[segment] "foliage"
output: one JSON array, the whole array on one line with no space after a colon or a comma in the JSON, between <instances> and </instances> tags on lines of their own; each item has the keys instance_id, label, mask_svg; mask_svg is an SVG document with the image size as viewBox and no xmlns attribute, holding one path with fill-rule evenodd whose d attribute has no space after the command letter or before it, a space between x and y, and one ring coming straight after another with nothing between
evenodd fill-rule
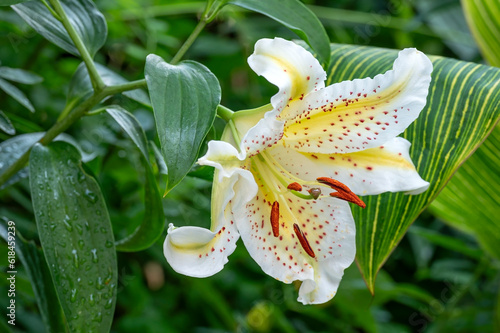
<instances>
[{"instance_id":1,"label":"foliage","mask_svg":"<svg viewBox=\"0 0 500 333\"><path fill-rule=\"evenodd\" d=\"M0 241L0 305L4 310L8 304L8 221L16 222L16 327L0 322L1 330L16 332L102 331L123 332L221 332L225 331L288 332L402 332L495 331L500 329L498 226L498 133L500 69L483 65L471 34L466 31L459 1L415 3L400 1L257 1L245 0L173 1L166 4L155 1L58 0L10 1L0 1L0 62L0 234L6 242ZM416 47L427 54L435 54L432 86L425 111L404 135L414 144L410 152L419 172L432 186L424 195L383 194L366 198L367 210L353 209L357 226L357 265L347 270L334 300L322 306L303 306L295 301L297 285L284 285L265 276L240 245L223 272L206 279L187 278L172 271L161 254L166 224L210 226L211 168L192 165L206 150L206 141L220 137L224 123L215 117L219 103L237 111L267 104L276 89L250 71L246 61L257 38L278 36L303 39L327 68L329 83L379 74L390 68L396 49ZM463 1L464 14L486 60L493 66L498 32L485 28L481 19L482 6L494 6L486 1ZM160 195L162 187L168 189L165 198ZM430 210L424 210L436 196Z\"/></svg>"}]
</instances>

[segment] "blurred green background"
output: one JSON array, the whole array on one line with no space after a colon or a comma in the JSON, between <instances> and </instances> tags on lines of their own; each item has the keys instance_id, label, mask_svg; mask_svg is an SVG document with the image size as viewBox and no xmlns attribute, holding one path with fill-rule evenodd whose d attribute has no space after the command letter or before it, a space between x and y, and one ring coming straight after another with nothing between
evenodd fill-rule
<instances>
[{"instance_id":1,"label":"blurred green background","mask_svg":"<svg viewBox=\"0 0 500 333\"><path fill-rule=\"evenodd\" d=\"M162 251L163 236L150 250L134 253L118 253L119 288L113 332L389 332L499 332L499 263L489 258L472 237L448 226L426 210L417 220L379 273L374 297L369 293L355 264L346 271L337 295L331 302L318 306L304 306L297 302L297 285L285 285L264 274L250 257L241 242L223 271L210 278L202 279L189 278L175 273L165 261ZM376 0L304 1L322 21L333 43L357 44L393 48L415 47L426 53L482 63L482 57L468 29L459 0L390 1ZM143 78L145 57L152 52L169 60L194 28L205 3L196 1L96 0L96 5L106 16L109 32L106 44L96 57L96 62L103 64L131 80ZM265 37L297 38L293 33L269 18L228 6L202 33L185 57L203 63L218 77L222 88L222 104L234 110L253 108L267 104L276 88L253 73L246 62L256 40ZM34 86L18 85L38 109L32 113L0 91L1 108L14 124L19 134L45 130L52 125L65 105L69 81L80 62L32 31L9 7L0 9L0 60L2 65L29 70L43 77L45 82ZM101 184L115 230L122 230L119 239L141 222L143 214L143 175L139 173L140 156L118 127L106 114L84 118L69 130L85 151L95 156L86 166ZM189 176L163 200L167 222L177 226L188 225L209 226L211 181ZM30 198L29 183L26 179L16 185L0 191L0 215L15 220L18 230L28 239L38 240ZM11 332L44 332L43 326L26 273L20 266L17 277L17 324ZM130 100L122 100L136 116L152 141L156 135L152 111ZM2 259L0 266L0 308L8 305L5 265ZM7 246L0 241L0 258L7 258ZM224 124L217 122L211 138L216 137ZM0 132L0 141L8 139L8 135ZM8 329L1 318L0 331Z\"/></svg>"}]
</instances>

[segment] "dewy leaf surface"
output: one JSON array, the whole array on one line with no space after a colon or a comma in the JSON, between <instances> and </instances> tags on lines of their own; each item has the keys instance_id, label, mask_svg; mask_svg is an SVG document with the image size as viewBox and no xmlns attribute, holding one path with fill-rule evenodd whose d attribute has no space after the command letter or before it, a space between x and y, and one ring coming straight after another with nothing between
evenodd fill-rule
<instances>
[{"instance_id":1,"label":"dewy leaf surface","mask_svg":"<svg viewBox=\"0 0 500 333\"><path fill-rule=\"evenodd\" d=\"M369 287L372 291L377 273L404 235L407 229L420 213L438 194L457 169L481 143L492 129L498 119L500 110L500 69L441 57L431 57L434 67L427 104L417 119L402 135L412 143L410 154L418 172L424 180L430 182L430 189L419 195L406 195L402 193L387 193L376 196L362 197L367 206L365 210L354 206L353 211L357 227L357 259L359 267ZM372 77L392 68L392 64L397 55L397 51L379 48L343 45L332 45L332 57L329 71L328 84L356 78Z\"/></svg>"},{"instance_id":2,"label":"dewy leaf surface","mask_svg":"<svg viewBox=\"0 0 500 333\"><path fill-rule=\"evenodd\" d=\"M30 187L39 236L58 296L71 332L109 332L113 318L116 298L117 276L117 260L113 234L107 209L98 183L82 169L79 152L72 146L64 142L54 142L47 146L36 144L30 153Z\"/></svg>"},{"instance_id":3,"label":"dewy leaf surface","mask_svg":"<svg viewBox=\"0 0 500 333\"><path fill-rule=\"evenodd\" d=\"M92 1L88 0L60 0L61 4L68 18L83 42L92 57L103 46L107 36L107 25L104 16L96 7ZM36 31L48 40L68 52L79 57L79 53L61 22L54 17L41 1L29 1L24 3L13 5L12 8Z\"/></svg>"},{"instance_id":4,"label":"dewy leaf surface","mask_svg":"<svg viewBox=\"0 0 500 333\"><path fill-rule=\"evenodd\" d=\"M57 296L53 281L42 250L35 245L34 241L26 241L16 228L15 231L15 252L27 273L36 298L37 304L41 315L48 332L64 333L68 331L66 326L63 312L59 302ZM9 244L8 232L12 229L7 229L9 225L0 223L0 237L4 239Z\"/></svg>"},{"instance_id":5,"label":"dewy leaf surface","mask_svg":"<svg viewBox=\"0 0 500 333\"><path fill-rule=\"evenodd\" d=\"M158 56L152 54L147 57L145 70L145 74L155 116L156 124L161 146L161 150L168 169L168 175L167 192L182 180L196 160L200 147L214 120L221 95L219 83L216 77L202 64L192 61L184 61L177 65L170 65Z\"/></svg>"}]
</instances>

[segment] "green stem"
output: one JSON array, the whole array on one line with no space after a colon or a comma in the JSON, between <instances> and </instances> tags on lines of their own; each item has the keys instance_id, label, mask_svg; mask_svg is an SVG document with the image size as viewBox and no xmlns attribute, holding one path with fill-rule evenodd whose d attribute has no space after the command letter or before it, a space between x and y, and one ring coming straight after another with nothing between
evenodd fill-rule
<instances>
[{"instance_id":1,"label":"green stem","mask_svg":"<svg viewBox=\"0 0 500 333\"><path fill-rule=\"evenodd\" d=\"M94 63L92 58L83 42L68 18L62 6L58 0L49 0L52 6L59 17L61 22L75 45L81 56L87 68L92 84L94 91L98 92L103 89L105 85L100 76Z\"/></svg>"},{"instance_id":2,"label":"green stem","mask_svg":"<svg viewBox=\"0 0 500 333\"><path fill-rule=\"evenodd\" d=\"M48 144L80 118L93 107L103 100L105 97L126 91L144 87L147 81L143 80L138 80L119 85L106 87L99 92L96 92L90 97L76 107L65 117L54 124L45 134L39 142L44 145ZM0 175L0 185L4 184L7 180L17 173L20 169L24 167L28 161L31 148L26 152Z\"/></svg>"},{"instance_id":3,"label":"green stem","mask_svg":"<svg viewBox=\"0 0 500 333\"><path fill-rule=\"evenodd\" d=\"M46 1L47 0L41 0L42 2L51 13L57 20L61 21L61 18L52 8Z\"/></svg>"},{"instance_id":4,"label":"green stem","mask_svg":"<svg viewBox=\"0 0 500 333\"><path fill-rule=\"evenodd\" d=\"M170 62L170 64L174 65L178 63L182 58L187 51L194 42L202 30L203 30L207 23L206 18L207 17L203 16L202 17L193 31L186 41L184 43Z\"/></svg>"},{"instance_id":5,"label":"green stem","mask_svg":"<svg viewBox=\"0 0 500 333\"><path fill-rule=\"evenodd\" d=\"M233 111L228 108L221 105L218 105L217 110L217 116L219 116L219 117L227 122L228 122L231 120L234 113Z\"/></svg>"}]
</instances>

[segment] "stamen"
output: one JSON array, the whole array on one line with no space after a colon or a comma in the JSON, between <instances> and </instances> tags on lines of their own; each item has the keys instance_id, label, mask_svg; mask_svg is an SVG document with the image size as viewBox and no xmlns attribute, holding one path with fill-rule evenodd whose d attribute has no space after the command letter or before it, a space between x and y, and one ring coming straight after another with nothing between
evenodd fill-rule
<instances>
[{"instance_id":1,"label":"stamen","mask_svg":"<svg viewBox=\"0 0 500 333\"><path fill-rule=\"evenodd\" d=\"M287 186L287 189L297 191L299 192L302 191L302 187L299 183L295 182L292 183Z\"/></svg>"},{"instance_id":2,"label":"stamen","mask_svg":"<svg viewBox=\"0 0 500 333\"><path fill-rule=\"evenodd\" d=\"M315 258L315 254L310 245L307 239L303 233L300 229L298 225L294 223L294 231L298 238L301 245L306 253L313 258Z\"/></svg>"},{"instance_id":3,"label":"stamen","mask_svg":"<svg viewBox=\"0 0 500 333\"><path fill-rule=\"evenodd\" d=\"M355 204L361 207L361 208L365 208L366 206L366 204L356 195L352 192L348 193L344 192L334 192L330 193L330 196L338 198Z\"/></svg>"},{"instance_id":4,"label":"stamen","mask_svg":"<svg viewBox=\"0 0 500 333\"><path fill-rule=\"evenodd\" d=\"M319 188L312 188L309 190L308 191L310 194L314 199L318 199L318 198L321 194L321 189Z\"/></svg>"},{"instance_id":5,"label":"stamen","mask_svg":"<svg viewBox=\"0 0 500 333\"><path fill-rule=\"evenodd\" d=\"M349 187L342 183L336 180L326 177L320 177L316 179L322 184L327 185L336 190L337 192L330 193L330 196L338 198L355 204L365 209L366 204L355 194L351 191Z\"/></svg>"},{"instance_id":6,"label":"stamen","mask_svg":"<svg viewBox=\"0 0 500 333\"><path fill-rule=\"evenodd\" d=\"M271 224L272 229L274 237L278 237L279 235L279 203L276 201L275 201L272 206L270 218Z\"/></svg>"},{"instance_id":7,"label":"stamen","mask_svg":"<svg viewBox=\"0 0 500 333\"><path fill-rule=\"evenodd\" d=\"M342 183L338 181L331 178L325 177L320 177L316 179L322 184L327 185L334 189L338 191L351 192L352 192L349 187Z\"/></svg>"}]
</instances>

